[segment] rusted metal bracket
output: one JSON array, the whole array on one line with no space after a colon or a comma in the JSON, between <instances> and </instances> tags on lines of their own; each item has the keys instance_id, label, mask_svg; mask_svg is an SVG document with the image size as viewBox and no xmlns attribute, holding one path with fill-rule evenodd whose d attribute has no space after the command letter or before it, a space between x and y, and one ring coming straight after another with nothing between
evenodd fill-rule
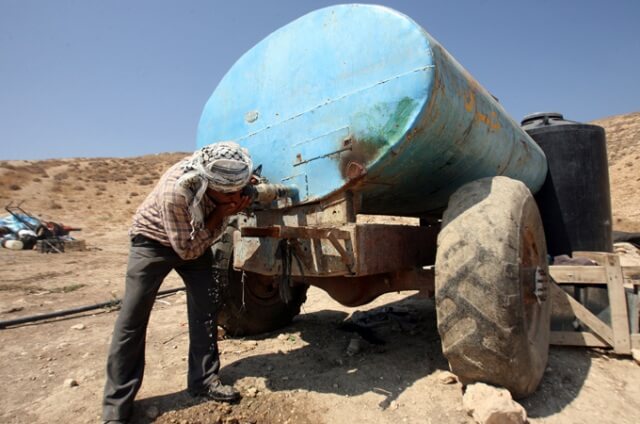
<instances>
[{"instance_id":1,"label":"rusted metal bracket","mask_svg":"<svg viewBox=\"0 0 640 424\"><path fill-rule=\"evenodd\" d=\"M337 239L341 239L345 240L350 238L350 232L332 228L323 228L299 226L287 226L275 225L266 227L241 227L241 235L244 237L268 237L284 239L302 238L305 239L319 239L328 238L332 236Z\"/></svg>"},{"instance_id":2,"label":"rusted metal bracket","mask_svg":"<svg viewBox=\"0 0 640 424\"><path fill-rule=\"evenodd\" d=\"M234 245L234 268L263 275L275 276L281 273L276 256L279 240L298 240L295 252L304 265L304 270L292 269L293 277L309 277L363 276L396 272L434 264L438 226L401 225L395 222L357 222L357 197L347 192L342 197L313 205L300 205L285 211L260 211L238 223L240 227Z\"/></svg>"},{"instance_id":3,"label":"rusted metal bracket","mask_svg":"<svg viewBox=\"0 0 640 424\"><path fill-rule=\"evenodd\" d=\"M337 250L341 257L343 263L350 269L354 262L353 258L339 242L337 235L333 232L329 232L328 239L336 250Z\"/></svg>"},{"instance_id":4,"label":"rusted metal bracket","mask_svg":"<svg viewBox=\"0 0 640 424\"><path fill-rule=\"evenodd\" d=\"M340 256L343 263L349 268L354 264L354 257L340 244L339 240L349 240L351 236L348 231L331 228L301 227L296 227L275 225L267 227L245 227L241 228L241 235L244 237L268 237L282 239L327 239L336 250Z\"/></svg>"}]
</instances>

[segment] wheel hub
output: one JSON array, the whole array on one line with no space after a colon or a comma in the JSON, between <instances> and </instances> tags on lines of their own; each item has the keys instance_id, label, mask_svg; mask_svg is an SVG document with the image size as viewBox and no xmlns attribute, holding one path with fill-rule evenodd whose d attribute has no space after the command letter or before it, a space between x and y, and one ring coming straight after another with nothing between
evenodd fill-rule
<instances>
[{"instance_id":1,"label":"wheel hub","mask_svg":"<svg viewBox=\"0 0 640 424\"><path fill-rule=\"evenodd\" d=\"M545 269L539 266L535 269L535 281L534 294L539 304L547 300L548 292L549 280L549 276Z\"/></svg>"}]
</instances>

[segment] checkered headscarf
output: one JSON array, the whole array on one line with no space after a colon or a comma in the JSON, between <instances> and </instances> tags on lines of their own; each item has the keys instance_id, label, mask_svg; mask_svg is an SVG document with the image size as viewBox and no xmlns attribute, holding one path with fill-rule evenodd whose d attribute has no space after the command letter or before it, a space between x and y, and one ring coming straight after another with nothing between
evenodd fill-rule
<instances>
[{"instance_id":1,"label":"checkered headscarf","mask_svg":"<svg viewBox=\"0 0 640 424\"><path fill-rule=\"evenodd\" d=\"M178 186L184 189L189 203L189 211L192 218L191 224L194 232L204 227L204 218L200 203L208 187L218 192L229 193L241 190L250 180L253 169L253 164L247 149L240 147L236 142L225 141L204 146L183 163L182 168L185 172L177 181Z\"/></svg>"}]
</instances>

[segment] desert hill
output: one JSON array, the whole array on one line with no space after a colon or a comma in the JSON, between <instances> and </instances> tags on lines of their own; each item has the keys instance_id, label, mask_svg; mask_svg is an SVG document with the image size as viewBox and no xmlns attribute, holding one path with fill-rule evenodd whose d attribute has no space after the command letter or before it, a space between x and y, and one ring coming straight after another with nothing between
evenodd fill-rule
<instances>
[{"instance_id":1,"label":"desert hill","mask_svg":"<svg viewBox=\"0 0 640 424\"><path fill-rule=\"evenodd\" d=\"M83 238L103 236L105 232L119 232L124 233L135 210L167 167L184 157L189 153L164 153L130 158L80 158L31 161L0 161L0 206L4 207L11 202L15 204L22 202L22 207L28 212L43 219L83 228Z\"/></svg>"},{"instance_id":2,"label":"desert hill","mask_svg":"<svg viewBox=\"0 0 640 424\"><path fill-rule=\"evenodd\" d=\"M189 153L164 153L130 158L83 158L30 161L0 161L0 207L12 202L24 202L22 207L41 218L84 228L84 235L100 236L102 231L124 230L137 206L148 192L165 169ZM640 112L599 119L591 123L605 127L607 136L611 190L614 220L614 229L626 231L640 231L640 164Z\"/></svg>"},{"instance_id":3,"label":"desert hill","mask_svg":"<svg viewBox=\"0 0 640 424\"><path fill-rule=\"evenodd\" d=\"M592 124L599 125L605 128L607 141L612 206L614 221L614 230L640 232L640 111L628 114L618 115L593 121Z\"/></svg>"}]
</instances>

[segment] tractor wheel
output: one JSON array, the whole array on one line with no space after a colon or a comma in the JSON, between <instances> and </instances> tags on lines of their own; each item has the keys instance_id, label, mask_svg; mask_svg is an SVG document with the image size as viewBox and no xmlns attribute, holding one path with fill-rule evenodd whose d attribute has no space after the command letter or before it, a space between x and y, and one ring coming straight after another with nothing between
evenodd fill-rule
<instances>
[{"instance_id":1,"label":"tractor wheel","mask_svg":"<svg viewBox=\"0 0 640 424\"><path fill-rule=\"evenodd\" d=\"M550 327L550 302L547 298L548 288L548 270L545 239L541 219L534 199L524 184L506 177L491 177L466 184L453 194L443 217L436 258L436 306L438 325L444 353L452 370L464 384L480 381L507 388L515 398L528 396L536 390L547 364Z\"/></svg>"},{"instance_id":2,"label":"tractor wheel","mask_svg":"<svg viewBox=\"0 0 640 424\"><path fill-rule=\"evenodd\" d=\"M218 314L218 324L224 328L231 336L253 335L270 331L286 326L299 313L301 305L306 299L306 292L309 286L299 285L292 287L292 300L287 304L282 301L279 294L276 278L250 273L245 273L233 270L233 233L238 231L237 222L234 218L229 224L221 236L212 247L214 259L213 274L216 282L220 288L220 304Z\"/></svg>"}]
</instances>

